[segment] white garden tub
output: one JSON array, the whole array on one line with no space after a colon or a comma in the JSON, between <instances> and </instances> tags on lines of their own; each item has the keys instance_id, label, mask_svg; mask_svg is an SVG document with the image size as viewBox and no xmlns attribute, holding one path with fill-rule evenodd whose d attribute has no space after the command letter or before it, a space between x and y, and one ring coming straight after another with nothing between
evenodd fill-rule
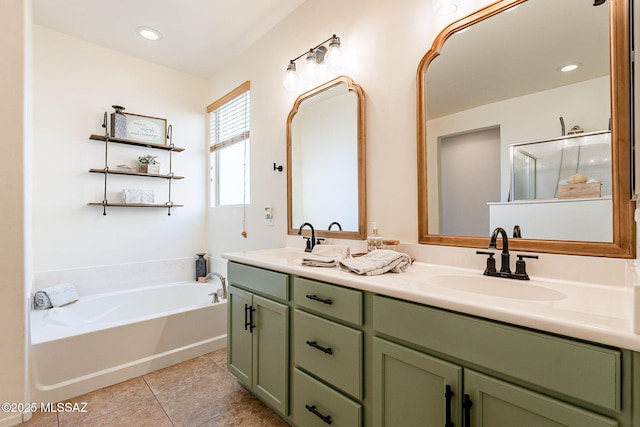
<instances>
[{"instance_id":1,"label":"white garden tub","mask_svg":"<svg viewBox=\"0 0 640 427\"><path fill-rule=\"evenodd\" d=\"M190 281L146 287L85 297L70 305L46 310L32 310L30 326L31 333L30 362L31 402L56 402L129 379L222 348L226 346L226 301L214 304L209 294L220 288L219 284L199 283Z\"/></svg>"}]
</instances>

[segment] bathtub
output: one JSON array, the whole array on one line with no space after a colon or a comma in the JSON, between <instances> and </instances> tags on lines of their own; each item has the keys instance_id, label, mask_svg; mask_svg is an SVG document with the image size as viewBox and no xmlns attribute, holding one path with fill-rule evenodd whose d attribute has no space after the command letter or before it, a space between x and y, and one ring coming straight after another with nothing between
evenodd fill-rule
<instances>
[{"instance_id":1,"label":"bathtub","mask_svg":"<svg viewBox=\"0 0 640 427\"><path fill-rule=\"evenodd\" d=\"M198 283L189 281L138 288L83 297L77 302L66 306L44 310L32 310L30 316L30 349L29 353L31 401L42 402L58 402L217 350L226 346L226 301L213 304L210 294L220 288L219 283Z\"/></svg>"}]
</instances>

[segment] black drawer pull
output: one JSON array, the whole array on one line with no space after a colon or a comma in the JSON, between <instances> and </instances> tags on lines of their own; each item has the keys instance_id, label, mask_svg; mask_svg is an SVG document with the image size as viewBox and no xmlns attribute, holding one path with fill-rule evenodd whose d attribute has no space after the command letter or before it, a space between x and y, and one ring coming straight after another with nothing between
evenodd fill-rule
<instances>
[{"instance_id":1,"label":"black drawer pull","mask_svg":"<svg viewBox=\"0 0 640 427\"><path fill-rule=\"evenodd\" d=\"M307 339L306 344L323 352L327 354L332 355L333 353L331 348L325 348L319 345L318 345L316 341L308 341Z\"/></svg>"},{"instance_id":2,"label":"black drawer pull","mask_svg":"<svg viewBox=\"0 0 640 427\"><path fill-rule=\"evenodd\" d=\"M325 304L330 305L332 304L332 300L330 299L325 299L317 296L313 294L308 294L310 295L306 295L306 298L312 300L321 302Z\"/></svg>"},{"instance_id":3,"label":"black drawer pull","mask_svg":"<svg viewBox=\"0 0 640 427\"><path fill-rule=\"evenodd\" d=\"M445 398L446 405L445 414L445 427L454 427L454 425L451 418L451 410L452 398L454 394L450 385L446 385Z\"/></svg>"},{"instance_id":4,"label":"black drawer pull","mask_svg":"<svg viewBox=\"0 0 640 427\"><path fill-rule=\"evenodd\" d=\"M330 425L332 424L331 416L330 415L326 415L326 416L322 414L317 410L315 405L311 406L307 404L305 404L305 408L310 412L312 413L321 419L321 420Z\"/></svg>"}]
</instances>

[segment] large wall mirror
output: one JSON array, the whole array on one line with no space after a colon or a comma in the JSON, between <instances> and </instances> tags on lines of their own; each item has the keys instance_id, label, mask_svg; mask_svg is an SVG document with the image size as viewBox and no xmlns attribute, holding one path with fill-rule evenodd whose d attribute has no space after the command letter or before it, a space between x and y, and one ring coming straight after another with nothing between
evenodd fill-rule
<instances>
[{"instance_id":1,"label":"large wall mirror","mask_svg":"<svg viewBox=\"0 0 640 427\"><path fill-rule=\"evenodd\" d=\"M306 222L314 226L317 236L351 239L364 239L366 234L365 145L365 96L362 88L344 75L301 95L295 102L287 120L288 234L297 234L299 226Z\"/></svg>"},{"instance_id":2,"label":"large wall mirror","mask_svg":"<svg viewBox=\"0 0 640 427\"><path fill-rule=\"evenodd\" d=\"M517 250L627 258L635 257L635 232L633 219L631 143L630 0L502 0L494 3L448 26L439 34L419 65L417 76L418 117L419 239L420 243L485 248L492 230L499 225L510 233L518 226L522 238L511 239L510 246ZM572 71L560 71L569 63L578 66Z\"/></svg>"}]
</instances>

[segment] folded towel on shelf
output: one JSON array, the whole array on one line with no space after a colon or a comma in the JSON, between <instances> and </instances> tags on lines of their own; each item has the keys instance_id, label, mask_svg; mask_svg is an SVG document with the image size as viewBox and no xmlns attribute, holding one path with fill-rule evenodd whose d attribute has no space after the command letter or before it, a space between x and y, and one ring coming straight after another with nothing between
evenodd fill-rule
<instances>
[{"instance_id":1,"label":"folded towel on shelf","mask_svg":"<svg viewBox=\"0 0 640 427\"><path fill-rule=\"evenodd\" d=\"M125 204L137 203L154 204L154 194L153 190L131 189L123 189L123 200Z\"/></svg>"},{"instance_id":2,"label":"folded towel on shelf","mask_svg":"<svg viewBox=\"0 0 640 427\"><path fill-rule=\"evenodd\" d=\"M79 297L77 289L72 283L63 283L61 284L46 288L35 293L34 298L34 305L39 309L63 306L78 301ZM49 300L50 305L47 307L46 299Z\"/></svg>"},{"instance_id":3,"label":"folded towel on shelf","mask_svg":"<svg viewBox=\"0 0 640 427\"><path fill-rule=\"evenodd\" d=\"M367 254L357 258L353 258L345 259L340 261L340 266L349 271L362 275L377 275L389 272L399 273L406 270L412 261L409 255L399 252L391 250L380 249L372 251Z\"/></svg>"},{"instance_id":4,"label":"folded towel on shelf","mask_svg":"<svg viewBox=\"0 0 640 427\"><path fill-rule=\"evenodd\" d=\"M302 260L302 265L306 266L323 267L334 267L338 265L338 261L335 257L331 257L318 255L312 253L304 256Z\"/></svg>"},{"instance_id":5,"label":"folded towel on shelf","mask_svg":"<svg viewBox=\"0 0 640 427\"><path fill-rule=\"evenodd\" d=\"M339 261L349 257L350 255L350 250L348 246L338 245L316 245L310 254L304 256L302 260L302 265L320 267L333 267L338 266Z\"/></svg>"},{"instance_id":6,"label":"folded towel on shelf","mask_svg":"<svg viewBox=\"0 0 640 427\"><path fill-rule=\"evenodd\" d=\"M53 307L53 306L46 292L42 291L37 291L34 295L34 308L40 310L48 309Z\"/></svg>"}]
</instances>

